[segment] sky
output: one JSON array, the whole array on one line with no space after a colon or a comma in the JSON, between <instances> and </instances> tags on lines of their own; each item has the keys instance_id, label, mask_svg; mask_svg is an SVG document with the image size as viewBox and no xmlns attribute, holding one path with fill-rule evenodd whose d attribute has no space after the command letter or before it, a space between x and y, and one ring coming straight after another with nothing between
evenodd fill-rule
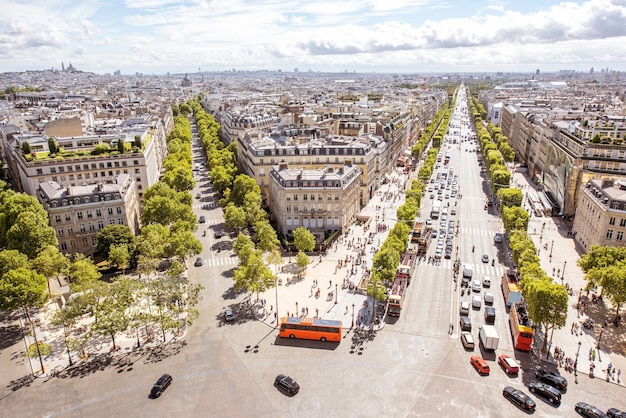
<instances>
[{"instance_id":1,"label":"sky","mask_svg":"<svg viewBox=\"0 0 626 418\"><path fill-rule=\"evenodd\" d=\"M72 63L77 69L103 74L119 70L124 74L157 74L231 70L262 70L344 72L377 72L416 73L425 72L544 71L601 69L626 70L626 0L595 0L562 2L550 0L189 0L0 0L0 72L49 69Z\"/></svg>"}]
</instances>

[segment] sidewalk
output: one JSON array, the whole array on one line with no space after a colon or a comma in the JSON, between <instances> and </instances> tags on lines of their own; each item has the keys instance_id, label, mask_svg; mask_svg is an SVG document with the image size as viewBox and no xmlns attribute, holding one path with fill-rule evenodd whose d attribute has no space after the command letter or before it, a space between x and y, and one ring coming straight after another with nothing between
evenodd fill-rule
<instances>
[{"instance_id":1,"label":"sidewalk","mask_svg":"<svg viewBox=\"0 0 626 418\"><path fill-rule=\"evenodd\" d=\"M600 324L596 324L593 329L583 328L582 323L587 319L587 315L578 312L577 307L581 293L583 297L588 293L583 290L587 283L584 278L584 274L577 264L580 255L577 250L573 239L567 237L568 228L561 219L554 217L535 217L531 215L528 231L538 250L541 266L547 274L554 278L556 282L568 285L571 289L569 300L566 326L561 329L557 329L548 336L548 341L553 343L549 346L551 350L548 361L554 363L553 350L557 346L564 352L563 358L571 357L575 361L578 353L577 371L579 376L584 373L584 378L588 378L591 363L595 365L594 374L596 378L605 379L607 366L611 363L618 370L623 370L626 374L626 358L618 353L606 351L601 343L599 349L597 341L600 331ZM525 194L534 187L526 173L515 172L512 179ZM543 344L543 335L541 332L535 345L540 348ZM605 336L614 331L613 325L604 330ZM536 355L545 361L546 353L540 353L538 348ZM560 372L564 375L570 374L561 367ZM613 383L617 383L617 371L614 380L608 379ZM624 385L624 376L619 384Z\"/></svg>"},{"instance_id":2,"label":"sidewalk","mask_svg":"<svg viewBox=\"0 0 626 418\"><path fill-rule=\"evenodd\" d=\"M260 308L259 318L270 326L276 326L276 313L278 309L278 318L288 316L341 320L345 329L358 328L369 329L372 321L373 309L371 298L360 292L359 285L369 277L368 271L371 270L373 257L379 247L386 239L390 229L395 225L396 208L404 203L403 189L409 174L404 174L394 169L390 181L379 189L367 205L361 210L360 215L370 217L369 222L352 225L336 242L326 255L310 255L311 263L300 278L296 273L295 257L285 257L287 263L277 275L282 284L258 295L260 299L265 300L265 306ZM376 330L384 328L384 315L376 326Z\"/></svg>"}]
</instances>

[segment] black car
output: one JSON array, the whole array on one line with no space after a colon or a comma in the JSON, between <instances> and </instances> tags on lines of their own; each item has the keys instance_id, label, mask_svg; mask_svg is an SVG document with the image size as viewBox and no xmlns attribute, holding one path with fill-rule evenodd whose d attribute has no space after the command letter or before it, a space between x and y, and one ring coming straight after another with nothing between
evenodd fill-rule
<instances>
[{"instance_id":1,"label":"black car","mask_svg":"<svg viewBox=\"0 0 626 418\"><path fill-rule=\"evenodd\" d=\"M197 257L194 263L194 266L199 267L203 265L203 261L201 257Z\"/></svg>"},{"instance_id":2,"label":"black car","mask_svg":"<svg viewBox=\"0 0 626 418\"><path fill-rule=\"evenodd\" d=\"M281 391L289 395L289 396L293 396L299 392L300 387L298 383L290 377L285 375L280 374L275 379L274 386L278 388Z\"/></svg>"},{"instance_id":3,"label":"black car","mask_svg":"<svg viewBox=\"0 0 626 418\"><path fill-rule=\"evenodd\" d=\"M219 230L216 230L214 235L216 239L222 238L223 234L223 232Z\"/></svg>"},{"instance_id":4,"label":"black car","mask_svg":"<svg viewBox=\"0 0 626 418\"><path fill-rule=\"evenodd\" d=\"M615 408L611 408L607 410L607 415L611 418L626 418L626 412L619 410Z\"/></svg>"},{"instance_id":5,"label":"black car","mask_svg":"<svg viewBox=\"0 0 626 418\"><path fill-rule=\"evenodd\" d=\"M206 217L203 215L202 214L199 218L199 223L205 223L206 221Z\"/></svg>"},{"instance_id":6,"label":"black car","mask_svg":"<svg viewBox=\"0 0 626 418\"><path fill-rule=\"evenodd\" d=\"M542 397L551 403L557 405L561 404L561 395L560 391L553 387L547 384L541 382L535 381L530 381L529 388L530 392Z\"/></svg>"},{"instance_id":7,"label":"black car","mask_svg":"<svg viewBox=\"0 0 626 418\"><path fill-rule=\"evenodd\" d=\"M163 374L157 381L153 386L150 393L149 398L154 399L159 397L172 382L172 377L168 374Z\"/></svg>"},{"instance_id":8,"label":"black car","mask_svg":"<svg viewBox=\"0 0 626 418\"><path fill-rule=\"evenodd\" d=\"M530 397L520 390L508 386L503 389L503 396L513 403L515 405L521 409L528 412L534 412L536 405L534 401Z\"/></svg>"},{"instance_id":9,"label":"black car","mask_svg":"<svg viewBox=\"0 0 626 418\"><path fill-rule=\"evenodd\" d=\"M550 385L558 389L563 392L567 390L567 380L561 375L557 372L553 372L540 369L535 372L535 376L541 381Z\"/></svg>"},{"instance_id":10,"label":"black car","mask_svg":"<svg viewBox=\"0 0 626 418\"><path fill-rule=\"evenodd\" d=\"M589 418L608 418L608 415L606 414L598 408L584 402L578 402L575 406L575 411L582 416Z\"/></svg>"}]
</instances>

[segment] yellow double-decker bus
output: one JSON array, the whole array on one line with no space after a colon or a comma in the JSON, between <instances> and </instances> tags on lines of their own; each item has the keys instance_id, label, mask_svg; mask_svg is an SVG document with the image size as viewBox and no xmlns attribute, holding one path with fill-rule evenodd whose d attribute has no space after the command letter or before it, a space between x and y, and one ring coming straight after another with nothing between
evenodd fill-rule
<instances>
[{"instance_id":1,"label":"yellow double-decker bus","mask_svg":"<svg viewBox=\"0 0 626 418\"><path fill-rule=\"evenodd\" d=\"M341 341L342 333L342 321L321 319L290 317L282 317L280 327L279 336L285 338L292 338L339 342Z\"/></svg>"}]
</instances>

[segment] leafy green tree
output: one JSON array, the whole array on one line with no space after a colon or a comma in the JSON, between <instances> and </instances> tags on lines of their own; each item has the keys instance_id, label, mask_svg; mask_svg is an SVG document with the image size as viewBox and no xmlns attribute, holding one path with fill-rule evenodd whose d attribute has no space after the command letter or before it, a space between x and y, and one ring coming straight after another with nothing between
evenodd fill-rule
<instances>
[{"instance_id":1,"label":"leafy green tree","mask_svg":"<svg viewBox=\"0 0 626 418\"><path fill-rule=\"evenodd\" d=\"M156 196L144 202L144 210L142 216L142 223L145 225L153 223L158 223L162 225L169 226L180 220L195 228L197 222L196 217L191 208L188 204L180 203L178 201L159 196Z\"/></svg>"},{"instance_id":2,"label":"leafy green tree","mask_svg":"<svg viewBox=\"0 0 626 418\"><path fill-rule=\"evenodd\" d=\"M102 301L98 306L97 321L92 325L92 329L97 333L101 335L107 335L111 337L113 349L117 349L115 340L115 336L119 333L125 332L129 327L131 319L129 309L135 300L135 292L140 284L137 280L129 278L125 276L120 276L114 280L112 284L107 287L107 291Z\"/></svg>"},{"instance_id":3,"label":"leafy green tree","mask_svg":"<svg viewBox=\"0 0 626 418\"><path fill-rule=\"evenodd\" d=\"M155 273L158 267L159 261L157 258L154 258L141 254L137 258L137 265L136 270L139 274L140 279L145 276L149 279L152 274Z\"/></svg>"},{"instance_id":4,"label":"leafy green tree","mask_svg":"<svg viewBox=\"0 0 626 418\"><path fill-rule=\"evenodd\" d=\"M254 244L250 238L246 235L242 233L239 233L237 238L233 244L233 250L236 255L239 259L241 264L246 264L249 257L255 252L255 248Z\"/></svg>"},{"instance_id":5,"label":"leafy green tree","mask_svg":"<svg viewBox=\"0 0 626 418\"><path fill-rule=\"evenodd\" d=\"M125 141L123 138L119 138L117 144L117 149L120 154L123 154L125 150Z\"/></svg>"},{"instance_id":6,"label":"leafy green tree","mask_svg":"<svg viewBox=\"0 0 626 418\"><path fill-rule=\"evenodd\" d=\"M260 188L252 177L244 174L240 174L234 179L231 192L230 197L231 202L238 206L244 206L245 201L245 197L250 193L254 193L260 196L261 194Z\"/></svg>"},{"instance_id":7,"label":"leafy green tree","mask_svg":"<svg viewBox=\"0 0 626 418\"><path fill-rule=\"evenodd\" d=\"M141 149L143 145L142 143L141 136L139 135L135 135L134 138L133 146L139 149Z\"/></svg>"},{"instance_id":8,"label":"leafy green tree","mask_svg":"<svg viewBox=\"0 0 626 418\"><path fill-rule=\"evenodd\" d=\"M54 229L49 226L47 215L43 217L40 213L30 212L22 212L17 218L14 224L9 229L6 235L8 249L15 249L26 255L33 260L41 250L48 246L59 246Z\"/></svg>"},{"instance_id":9,"label":"leafy green tree","mask_svg":"<svg viewBox=\"0 0 626 418\"><path fill-rule=\"evenodd\" d=\"M177 191L188 191L194 188L196 183L193 177L191 170L187 167L179 165L173 169L168 171L163 177L163 182L167 183L171 188Z\"/></svg>"},{"instance_id":10,"label":"leafy green tree","mask_svg":"<svg viewBox=\"0 0 626 418\"><path fill-rule=\"evenodd\" d=\"M520 207L506 207L506 206L502 208L502 214L503 222L507 232L518 230L523 231L527 231L528 225L530 219L529 215L527 211Z\"/></svg>"},{"instance_id":11,"label":"leafy green tree","mask_svg":"<svg viewBox=\"0 0 626 418\"><path fill-rule=\"evenodd\" d=\"M129 227L125 225L111 224L103 228L97 235L97 240L96 253L105 259L109 259L109 251L112 246L126 245L131 253L134 248L134 244L135 238Z\"/></svg>"},{"instance_id":12,"label":"leafy green tree","mask_svg":"<svg viewBox=\"0 0 626 418\"><path fill-rule=\"evenodd\" d=\"M265 253L271 252L279 248L280 244L276 232L267 220L256 222L255 227L256 232L255 233L258 240L257 247L260 250Z\"/></svg>"},{"instance_id":13,"label":"leafy green tree","mask_svg":"<svg viewBox=\"0 0 626 418\"><path fill-rule=\"evenodd\" d=\"M233 176L231 172L225 167L221 166L214 166L211 170L211 177L212 183L215 188L218 192L223 193L226 189L230 187L233 181Z\"/></svg>"},{"instance_id":14,"label":"leafy green tree","mask_svg":"<svg viewBox=\"0 0 626 418\"><path fill-rule=\"evenodd\" d=\"M57 154L59 150L59 149L58 145L56 141L53 137L49 137L48 140L48 150L51 155Z\"/></svg>"},{"instance_id":15,"label":"leafy green tree","mask_svg":"<svg viewBox=\"0 0 626 418\"><path fill-rule=\"evenodd\" d=\"M10 270L0 277L0 311L12 311L21 307L24 311L33 332L33 337L36 344L42 372L44 369L42 354L39 349L39 344L33 320L29 309L43 306L46 301L48 296L47 289L47 282L44 276L32 270L22 267Z\"/></svg>"},{"instance_id":16,"label":"leafy green tree","mask_svg":"<svg viewBox=\"0 0 626 418\"><path fill-rule=\"evenodd\" d=\"M28 141L24 141L22 144L21 148L22 152L24 155L28 155L31 154L32 150L30 145Z\"/></svg>"},{"instance_id":17,"label":"leafy green tree","mask_svg":"<svg viewBox=\"0 0 626 418\"><path fill-rule=\"evenodd\" d=\"M21 267L30 268L30 262L27 256L23 254L16 250L2 250L0 253L0 276L8 272L8 271L17 269Z\"/></svg>"},{"instance_id":18,"label":"leafy green tree","mask_svg":"<svg viewBox=\"0 0 626 418\"><path fill-rule=\"evenodd\" d=\"M296 255L296 263L301 270L300 274L304 274L306 273L306 269L310 263L311 261L307 254L302 251L298 251Z\"/></svg>"},{"instance_id":19,"label":"leafy green tree","mask_svg":"<svg viewBox=\"0 0 626 418\"><path fill-rule=\"evenodd\" d=\"M112 244L109 251L109 255L108 260L110 263L115 265L124 272L128 267L130 263L131 255L129 251L128 245L124 244L116 245Z\"/></svg>"},{"instance_id":20,"label":"leafy green tree","mask_svg":"<svg viewBox=\"0 0 626 418\"><path fill-rule=\"evenodd\" d=\"M301 226L296 229L293 233L294 239L294 244L297 250L303 252L309 252L313 250L315 246L315 236L306 228Z\"/></svg>"},{"instance_id":21,"label":"leafy green tree","mask_svg":"<svg viewBox=\"0 0 626 418\"><path fill-rule=\"evenodd\" d=\"M229 203L224 210L224 222L226 226L232 229L239 231L244 228L247 224L246 214L243 208L237 206L232 203Z\"/></svg>"},{"instance_id":22,"label":"leafy green tree","mask_svg":"<svg viewBox=\"0 0 626 418\"><path fill-rule=\"evenodd\" d=\"M277 247L277 249L270 251L266 256L266 262L275 266L275 272L278 272L278 267L284 265L286 262L282 255L281 251Z\"/></svg>"},{"instance_id":23,"label":"leafy green tree","mask_svg":"<svg viewBox=\"0 0 626 418\"><path fill-rule=\"evenodd\" d=\"M388 236L388 240L391 236L401 242L407 243L409 234L412 228L412 227L405 223L397 222L390 230Z\"/></svg>"},{"instance_id":24,"label":"leafy green tree","mask_svg":"<svg viewBox=\"0 0 626 418\"><path fill-rule=\"evenodd\" d=\"M80 287L82 284L94 282L100 280L101 274L93 261L82 254L74 254L74 259L70 266L69 273L70 281Z\"/></svg>"},{"instance_id":25,"label":"leafy green tree","mask_svg":"<svg viewBox=\"0 0 626 418\"><path fill-rule=\"evenodd\" d=\"M493 187L496 192L501 188L508 188L510 183L510 172L506 169L502 170L496 170L491 173L491 179Z\"/></svg>"},{"instance_id":26,"label":"leafy green tree","mask_svg":"<svg viewBox=\"0 0 626 418\"><path fill-rule=\"evenodd\" d=\"M235 288L238 290L244 290L257 293L257 300L259 292L263 292L271 287L275 281L275 276L267 267L263 261L260 252L255 251L247 257L245 265L242 263L235 269L233 278L235 282Z\"/></svg>"},{"instance_id":27,"label":"leafy green tree","mask_svg":"<svg viewBox=\"0 0 626 418\"><path fill-rule=\"evenodd\" d=\"M588 252L578 260L578 264L585 273L585 278L588 282L587 289L591 289L598 286L602 286L602 295L608 297L616 309L616 316L618 315L622 305L626 302L626 279L624 279L623 271L626 264L626 247L617 247L593 245Z\"/></svg>"},{"instance_id":28,"label":"leafy green tree","mask_svg":"<svg viewBox=\"0 0 626 418\"><path fill-rule=\"evenodd\" d=\"M183 262L189 257L198 254L202 252L202 245L199 241L193 234L191 231L182 229L183 230L176 231L171 234L168 242L167 253L170 255L176 256Z\"/></svg>"},{"instance_id":29,"label":"leafy green tree","mask_svg":"<svg viewBox=\"0 0 626 418\"><path fill-rule=\"evenodd\" d=\"M69 271L70 262L66 256L59 252L58 248L50 245L42 249L32 263L33 267L38 273L43 275L47 279L48 293L52 294L50 286L50 280L55 277L57 277L62 274L67 274Z\"/></svg>"},{"instance_id":30,"label":"leafy green tree","mask_svg":"<svg viewBox=\"0 0 626 418\"><path fill-rule=\"evenodd\" d=\"M497 195L500 200L504 206L516 206L521 207L522 202L523 198L523 194L521 190L516 188L502 188L498 190Z\"/></svg>"},{"instance_id":31,"label":"leafy green tree","mask_svg":"<svg viewBox=\"0 0 626 418\"><path fill-rule=\"evenodd\" d=\"M374 274L384 282L389 284L393 283L397 269L400 263L400 253L391 248L383 247L374 255L373 260L372 273Z\"/></svg>"},{"instance_id":32,"label":"leafy green tree","mask_svg":"<svg viewBox=\"0 0 626 418\"><path fill-rule=\"evenodd\" d=\"M70 333L75 327L79 320L83 316L83 312L78 305L70 300L61 308L55 311L52 316L50 321L53 326L60 326L63 328L64 342L65 344L69 362L69 366L73 366L73 361L71 353L72 349L72 342L71 338L68 334L68 330Z\"/></svg>"},{"instance_id":33,"label":"leafy green tree","mask_svg":"<svg viewBox=\"0 0 626 418\"><path fill-rule=\"evenodd\" d=\"M402 222L408 224L406 225L411 225L414 221L417 215L419 208L415 201L407 198L406 203L398 207L397 212L397 216L398 222Z\"/></svg>"},{"instance_id":34,"label":"leafy green tree","mask_svg":"<svg viewBox=\"0 0 626 418\"><path fill-rule=\"evenodd\" d=\"M258 221L267 220L267 213L261 208L262 202L262 198L260 193L255 192L251 192L246 194L244 198L244 203L242 207L246 215L246 221L248 225L255 225Z\"/></svg>"},{"instance_id":35,"label":"leafy green tree","mask_svg":"<svg viewBox=\"0 0 626 418\"><path fill-rule=\"evenodd\" d=\"M169 228L163 225L154 223L156 224L150 224L143 226L139 235L136 240L136 248L139 254L152 259L157 259L165 256L166 250L170 237L170 232Z\"/></svg>"},{"instance_id":36,"label":"leafy green tree","mask_svg":"<svg viewBox=\"0 0 626 418\"><path fill-rule=\"evenodd\" d=\"M546 353L548 332L550 328L560 328L566 325L568 302L569 296L564 286L555 283L548 279L534 280L524 284L524 295L528 305L528 311L530 319L537 324L543 325L545 330L542 351Z\"/></svg>"}]
</instances>

